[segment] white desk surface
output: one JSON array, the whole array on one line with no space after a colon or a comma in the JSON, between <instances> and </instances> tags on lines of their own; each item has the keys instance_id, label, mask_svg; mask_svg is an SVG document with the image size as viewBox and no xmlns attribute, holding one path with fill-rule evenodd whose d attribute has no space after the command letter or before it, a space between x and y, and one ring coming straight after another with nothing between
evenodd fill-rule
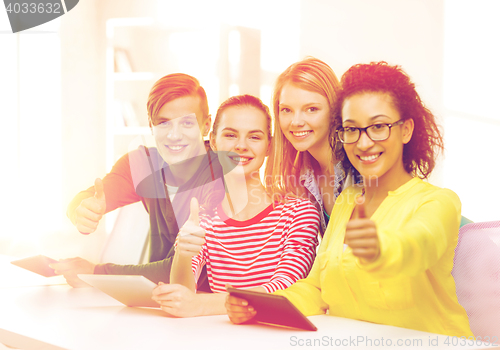
<instances>
[{"instance_id":1,"label":"white desk surface","mask_svg":"<svg viewBox=\"0 0 500 350\"><path fill-rule=\"evenodd\" d=\"M323 315L309 318L318 328L317 332L295 330L259 325L232 325L227 316L213 316L189 318L170 318L159 309L139 308L129 308L94 288L74 289L67 285L56 284L41 286L25 283L20 286L8 286L5 280L0 286L0 342L11 347L25 349L82 349L86 350L115 349L227 349L235 350L246 349L311 349L313 344L317 348L367 349L396 348L433 349L457 349L450 341L450 346L444 345L447 337L413 330ZM8 264L3 257L0 262L1 277L8 276L18 267ZM493 349L497 346L463 346L462 349ZM367 345L366 340L372 340L373 347ZM407 345L415 342L413 347ZM12 272L4 274L8 269Z\"/></svg>"}]
</instances>

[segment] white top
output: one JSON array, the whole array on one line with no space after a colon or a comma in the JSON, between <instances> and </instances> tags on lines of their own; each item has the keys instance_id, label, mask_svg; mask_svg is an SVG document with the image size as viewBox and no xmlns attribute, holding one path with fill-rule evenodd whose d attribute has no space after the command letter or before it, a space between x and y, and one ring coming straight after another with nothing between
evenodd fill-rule
<instances>
[{"instance_id":1,"label":"white top","mask_svg":"<svg viewBox=\"0 0 500 350\"><path fill-rule=\"evenodd\" d=\"M165 184L166 188L167 188L167 192L169 196L170 202L173 202L173 200L179 188L180 187L176 187Z\"/></svg>"}]
</instances>

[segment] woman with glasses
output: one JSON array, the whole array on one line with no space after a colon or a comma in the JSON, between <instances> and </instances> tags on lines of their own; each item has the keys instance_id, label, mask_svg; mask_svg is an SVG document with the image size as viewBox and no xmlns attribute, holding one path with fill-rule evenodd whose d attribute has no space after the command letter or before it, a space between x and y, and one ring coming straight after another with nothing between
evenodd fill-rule
<instances>
[{"instance_id":1,"label":"woman with glasses","mask_svg":"<svg viewBox=\"0 0 500 350\"><path fill-rule=\"evenodd\" d=\"M337 77L331 68L321 60L311 57L295 63L288 67L277 79L273 93L274 127L273 147L266 166L265 173L266 187L274 194L283 198L289 195L305 197L309 198L321 213L321 234L325 231L335 200L345 185L352 182L352 177L345 173L340 163L334 156L330 150L329 129L333 121L332 112L340 87Z\"/></svg>"},{"instance_id":2,"label":"woman with glasses","mask_svg":"<svg viewBox=\"0 0 500 350\"><path fill-rule=\"evenodd\" d=\"M436 154L443 149L442 137L432 114L423 104L408 76L399 67L380 62L354 65L342 76L342 89L335 110L335 122L332 131L340 142L335 145L335 155L347 170L355 168L364 179L364 186L346 188L337 199L332 214L336 219L330 221L317 257L309 276L285 290L275 293L285 296L306 315L328 313L333 315L460 337L472 336L466 312L457 301L454 281L451 273L455 248L457 243L461 205L458 196L450 190L437 187L424 181L434 168ZM240 323L253 317L256 312L241 299L229 297L225 303L232 322Z\"/></svg>"}]
</instances>

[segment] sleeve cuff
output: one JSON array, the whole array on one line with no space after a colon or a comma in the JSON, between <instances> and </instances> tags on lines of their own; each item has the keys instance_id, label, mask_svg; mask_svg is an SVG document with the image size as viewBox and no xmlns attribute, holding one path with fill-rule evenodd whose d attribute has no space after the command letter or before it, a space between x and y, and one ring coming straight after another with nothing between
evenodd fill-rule
<instances>
[{"instance_id":1,"label":"sleeve cuff","mask_svg":"<svg viewBox=\"0 0 500 350\"><path fill-rule=\"evenodd\" d=\"M275 280L261 285L268 293L272 293L279 290L283 290L288 288L289 287L294 284L295 281L288 281L288 282L283 278L278 279L280 280Z\"/></svg>"},{"instance_id":2,"label":"sleeve cuff","mask_svg":"<svg viewBox=\"0 0 500 350\"><path fill-rule=\"evenodd\" d=\"M101 275L103 274L107 274L105 270L105 264L96 264L94 268L93 274L97 274Z\"/></svg>"}]
</instances>

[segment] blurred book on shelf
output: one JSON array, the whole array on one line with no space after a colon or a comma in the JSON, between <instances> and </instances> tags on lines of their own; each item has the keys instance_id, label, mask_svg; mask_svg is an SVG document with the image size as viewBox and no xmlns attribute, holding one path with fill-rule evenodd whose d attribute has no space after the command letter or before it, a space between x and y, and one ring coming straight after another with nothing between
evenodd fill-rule
<instances>
[{"instance_id":1,"label":"blurred book on shelf","mask_svg":"<svg viewBox=\"0 0 500 350\"><path fill-rule=\"evenodd\" d=\"M118 127L136 127L140 126L140 124L132 104L130 101L114 100L115 126Z\"/></svg>"},{"instance_id":2,"label":"blurred book on shelf","mask_svg":"<svg viewBox=\"0 0 500 350\"><path fill-rule=\"evenodd\" d=\"M114 71L118 73L128 73L133 72L132 65L127 50L122 48L114 48Z\"/></svg>"}]
</instances>

